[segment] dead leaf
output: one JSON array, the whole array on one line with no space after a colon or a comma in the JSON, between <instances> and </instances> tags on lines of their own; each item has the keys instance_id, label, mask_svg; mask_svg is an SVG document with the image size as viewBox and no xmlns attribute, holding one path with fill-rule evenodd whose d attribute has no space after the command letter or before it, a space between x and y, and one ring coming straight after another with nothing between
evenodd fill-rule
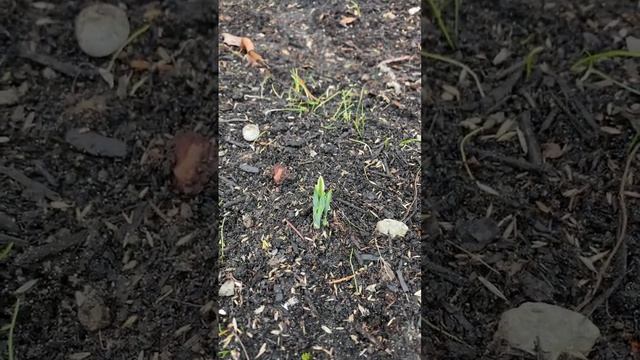
<instances>
[{"instance_id":1,"label":"dead leaf","mask_svg":"<svg viewBox=\"0 0 640 360\"><path fill-rule=\"evenodd\" d=\"M222 35L223 39L223 43L230 46L239 47L241 46L241 37L237 36L227 33L223 33Z\"/></svg>"},{"instance_id":2,"label":"dead leaf","mask_svg":"<svg viewBox=\"0 0 640 360\"><path fill-rule=\"evenodd\" d=\"M507 119L507 120L503 122L496 133L496 138L500 138L510 130L512 129L515 123L516 122L512 119Z\"/></svg>"},{"instance_id":3,"label":"dead leaf","mask_svg":"<svg viewBox=\"0 0 640 360\"><path fill-rule=\"evenodd\" d=\"M248 52L246 57L249 64L251 66L257 67L258 66L264 65L264 59L256 52L252 50L253 51Z\"/></svg>"},{"instance_id":4,"label":"dead leaf","mask_svg":"<svg viewBox=\"0 0 640 360\"><path fill-rule=\"evenodd\" d=\"M543 158L548 159L556 159L561 157L564 153L564 152L558 143L544 143L540 146L542 147L542 152Z\"/></svg>"},{"instance_id":5,"label":"dead leaf","mask_svg":"<svg viewBox=\"0 0 640 360\"><path fill-rule=\"evenodd\" d=\"M280 164L276 164L273 169L273 179L276 184L276 185L280 185L284 180L286 177L288 172L286 167Z\"/></svg>"},{"instance_id":6,"label":"dead leaf","mask_svg":"<svg viewBox=\"0 0 640 360\"><path fill-rule=\"evenodd\" d=\"M197 133L191 132L177 134L174 140L174 166L173 171L175 184L179 191L189 194L194 194L200 192L208 180L210 173L213 169L214 152L211 145L207 139Z\"/></svg>"},{"instance_id":7,"label":"dead leaf","mask_svg":"<svg viewBox=\"0 0 640 360\"><path fill-rule=\"evenodd\" d=\"M489 194L500 197L500 193L496 190L489 186L482 183L478 181L476 181L476 184L480 189L481 190Z\"/></svg>"},{"instance_id":8,"label":"dead leaf","mask_svg":"<svg viewBox=\"0 0 640 360\"><path fill-rule=\"evenodd\" d=\"M540 201L536 201L535 203L539 210L543 212L543 213L547 213L547 214L551 213L551 210L547 205Z\"/></svg>"},{"instance_id":9,"label":"dead leaf","mask_svg":"<svg viewBox=\"0 0 640 360\"><path fill-rule=\"evenodd\" d=\"M240 41L240 49L248 53L255 51L255 47L253 43L249 38L243 37L242 37Z\"/></svg>"},{"instance_id":10,"label":"dead leaf","mask_svg":"<svg viewBox=\"0 0 640 360\"><path fill-rule=\"evenodd\" d=\"M154 64L154 69L161 73L169 72L175 69L173 65L161 62Z\"/></svg>"},{"instance_id":11,"label":"dead leaf","mask_svg":"<svg viewBox=\"0 0 640 360\"><path fill-rule=\"evenodd\" d=\"M504 294L492 283L485 278L479 275L478 279L488 290L498 297L507 302L509 302L508 301Z\"/></svg>"},{"instance_id":12,"label":"dead leaf","mask_svg":"<svg viewBox=\"0 0 640 360\"><path fill-rule=\"evenodd\" d=\"M357 17L347 16L342 16L342 17L339 22L341 25L346 26L350 24L351 24L357 20Z\"/></svg>"},{"instance_id":13,"label":"dead leaf","mask_svg":"<svg viewBox=\"0 0 640 360\"><path fill-rule=\"evenodd\" d=\"M254 67L262 66L267 67L265 60L255 50L255 46L250 38L237 36L227 33L223 33L223 43L230 46L239 47L241 51L246 52L246 58L250 66L256 66Z\"/></svg>"},{"instance_id":14,"label":"dead leaf","mask_svg":"<svg viewBox=\"0 0 640 360\"><path fill-rule=\"evenodd\" d=\"M152 65L151 63L145 60L139 59L133 59L135 60L131 60L129 64L132 69L140 71L150 69Z\"/></svg>"}]
</instances>

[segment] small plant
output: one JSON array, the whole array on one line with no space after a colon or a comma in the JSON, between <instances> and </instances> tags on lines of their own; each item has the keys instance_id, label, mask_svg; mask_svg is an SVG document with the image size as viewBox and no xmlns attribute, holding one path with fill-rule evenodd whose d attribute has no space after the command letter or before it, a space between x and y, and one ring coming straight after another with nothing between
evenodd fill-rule
<instances>
[{"instance_id":1,"label":"small plant","mask_svg":"<svg viewBox=\"0 0 640 360\"><path fill-rule=\"evenodd\" d=\"M308 352L303 352L301 356L301 360L313 360L313 358L312 354Z\"/></svg>"},{"instance_id":2,"label":"small plant","mask_svg":"<svg viewBox=\"0 0 640 360\"><path fill-rule=\"evenodd\" d=\"M324 181L322 176L320 176L314 189L313 198L313 224L314 228L318 229L322 226L328 226L327 215L330 210L330 205L332 197L332 189L325 193L325 186Z\"/></svg>"}]
</instances>

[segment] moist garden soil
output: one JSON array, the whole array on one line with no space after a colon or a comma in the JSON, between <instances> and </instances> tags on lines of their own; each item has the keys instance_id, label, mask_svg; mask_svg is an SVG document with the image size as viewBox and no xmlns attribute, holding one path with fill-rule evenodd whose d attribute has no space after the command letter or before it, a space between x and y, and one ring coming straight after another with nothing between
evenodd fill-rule
<instances>
[{"instance_id":1,"label":"moist garden soil","mask_svg":"<svg viewBox=\"0 0 640 360\"><path fill-rule=\"evenodd\" d=\"M361 356L374 359L415 359L419 355L420 257L419 188L420 69L419 54L419 12L410 15L409 9L420 5L416 0L390 4L384 1L345 2L341 1L281 1L277 2L223 1L220 6L220 32L250 38L270 68L249 67L239 48L220 44L220 118L219 189L223 226L219 257L219 284L230 284L234 289L218 299L220 356L278 359L299 359L306 351L316 359L343 359ZM333 118L343 97L338 95L319 108L301 112L286 109L307 107L309 98L295 92L290 71L297 71L312 95L325 100L339 91L352 89L354 96L350 103L355 116L358 102L366 119L361 135L350 122ZM312 192L319 175L334 193L327 228L312 228ZM404 221L409 229L405 237L390 238L375 231L377 221L388 218ZM241 128L250 123L260 126L260 137L254 142L244 141ZM287 168L287 176L280 185L273 180L273 167L279 164ZM346 25L339 23L346 17L356 18Z\"/></svg>"},{"instance_id":2,"label":"moist garden soil","mask_svg":"<svg viewBox=\"0 0 640 360\"><path fill-rule=\"evenodd\" d=\"M16 300L20 300L13 338L16 359L210 359L214 357L213 301L215 296L214 249L217 184L213 178L199 195L187 196L175 192L171 180L171 137L181 131L194 130L209 138L215 137L217 108L213 58L215 54L215 4L205 1L119 2L126 6L132 32L145 24L145 16L156 16L149 28L121 53L113 70L116 85L111 89L95 70L106 65L110 58L92 59L82 53L75 42L73 20L85 4L80 1L52 2L4 1L0 18L0 90L17 91L19 98L0 106L0 190L0 243L13 243L13 249L0 264L0 324L10 324ZM118 141L107 141L94 137L75 147L67 139L68 130L85 128ZM131 60L159 61L168 54L172 57L162 73L131 68ZM6 358L8 331L0 333L2 357ZM93 146L101 146L104 156L89 154ZM130 77L128 87L122 86L123 76Z\"/></svg>"},{"instance_id":3,"label":"moist garden soil","mask_svg":"<svg viewBox=\"0 0 640 360\"><path fill-rule=\"evenodd\" d=\"M461 79L459 67L431 59L423 59L423 149L425 232L423 275L423 355L430 359L534 359L532 355L514 354L493 339L501 313L526 301L551 303L586 314L602 332L588 359L638 359L640 270L638 243L638 158L631 163L632 180L626 184L627 234L605 273L601 286L591 301L585 301L607 256L594 256L613 249L621 222L618 193L634 130L629 120L638 118L638 95L593 76L580 85L581 73L571 73L570 67L587 53L626 48L624 36L640 37L638 10L636 3L621 1L594 2L480 1L462 3L457 50L451 51L425 9L423 49L463 62L478 75L486 96L483 101L469 73ZM618 59L596 63L597 70L638 89L638 59ZM468 123L486 124L489 118L498 124L471 137L464 148L471 174L485 186L477 186L465 169L460 150L461 139L471 132ZM521 62L530 51L542 45L528 78ZM510 54L495 66L494 59L503 48ZM496 135L503 123L514 120L504 133ZM452 18L452 5L445 15ZM521 143L528 145L526 155Z\"/></svg>"}]
</instances>

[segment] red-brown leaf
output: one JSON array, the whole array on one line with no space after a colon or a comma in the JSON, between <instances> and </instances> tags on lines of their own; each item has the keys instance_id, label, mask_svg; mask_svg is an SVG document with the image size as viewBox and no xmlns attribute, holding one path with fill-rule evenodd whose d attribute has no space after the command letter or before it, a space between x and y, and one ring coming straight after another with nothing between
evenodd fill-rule
<instances>
[{"instance_id":1,"label":"red-brown leaf","mask_svg":"<svg viewBox=\"0 0 640 360\"><path fill-rule=\"evenodd\" d=\"M174 139L174 153L175 159L173 171L175 185L179 191L189 194L194 194L200 192L206 183L213 168L214 152L211 145L207 139L196 133L192 132L177 134Z\"/></svg>"},{"instance_id":2,"label":"red-brown leaf","mask_svg":"<svg viewBox=\"0 0 640 360\"><path fill-rule=\"evenodd\" d=\"M284 181L286 177L288 172L286 167L280 164L276 164L273 168L273 179L276 184L276 185L280 185Z\"/></svg>"}]
</instances>

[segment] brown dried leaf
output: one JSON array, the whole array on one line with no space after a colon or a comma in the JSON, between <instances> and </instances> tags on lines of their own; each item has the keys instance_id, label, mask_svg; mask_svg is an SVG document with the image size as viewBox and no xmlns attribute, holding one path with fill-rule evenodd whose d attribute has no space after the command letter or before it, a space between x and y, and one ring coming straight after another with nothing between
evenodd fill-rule
<instances>
[{"instance_id":1,"label":"brown dried leaf","mask_svg":"<svg viewBox=\"0 0 640 360\"><path fill-rule=\"evenodd\" d=\"M255 51L255 47L253 43L249 38L243 37L242 37L240 41L240 46L241 50L245 51L248 53Z\"/></svg>"},{"instance_id":2,"label":"brown dried leaf","mask_svg":"<svg viewBox=\"0 0 640 360\"><path fill-rule=\"evenodd\" d=\"M246 57L248 62L250 66L258 67L259 66L264 65L264 59L256 52L252 50L253 51L248 52Z\"/></svg>"},{"instance_id":3,"label":"brown dried leaf","mask_svg":"<svg viewBox=\"0 0 640 360\"><path fill-rule=\"evenodd\" d=\"M228 33L223 33L222 35L223 39L223 43L230 46L240 47L242 38Z\"/></svg>"},{"instance_id":4,"label":"brown dried leaf","mask_svg":"<svg viewBox=\"0 0 640 360\"><path fill-rule=\"evenodd\" d=\"M135 60L131 60L129 64L132 69L140 71L150 69L152 65L151 63L145 60L137 59L133 59Z\"/></svg>"},{"instance_id":5,"label":"brown dried leaf","mask_svg":"<svg viewBox=\"0 0 640 360\"><path fill-rule=\"evenodd\" d=\"M246 58L250 66L258 67L261 66L267 66L262 56L258 54L255 50L255 46L252 41L252 40L246 37L240 37L227 33L222 33L224 43L230 46L240 47L240 50L246 53Z\"/></svg>"},{"instance_id":6,"label":"brown dried leaf","mask_svg":"<svg viewBox=\"0 0 640 360\"><path fill-rule=\"evenodd\" d=\"M358 19L357 17L347 16L342 16L342 17L339 22L341 25L346 26L354 22Z\"/></svg>"},{"instance_id":7,"label":"brown dried leaf","mask_svg":"<svg viewBox=\"0 0 640 360\"><path fill-rule=\"evenodd\" d=\"M191 132L179 134L174 138L174 153L175 159L173 171L175 184L179 191L189 194L194 194L200 192L207 181L209 177L214 154L212 147L208 140L197 133Z\"/></svg>"}]
</instances>

